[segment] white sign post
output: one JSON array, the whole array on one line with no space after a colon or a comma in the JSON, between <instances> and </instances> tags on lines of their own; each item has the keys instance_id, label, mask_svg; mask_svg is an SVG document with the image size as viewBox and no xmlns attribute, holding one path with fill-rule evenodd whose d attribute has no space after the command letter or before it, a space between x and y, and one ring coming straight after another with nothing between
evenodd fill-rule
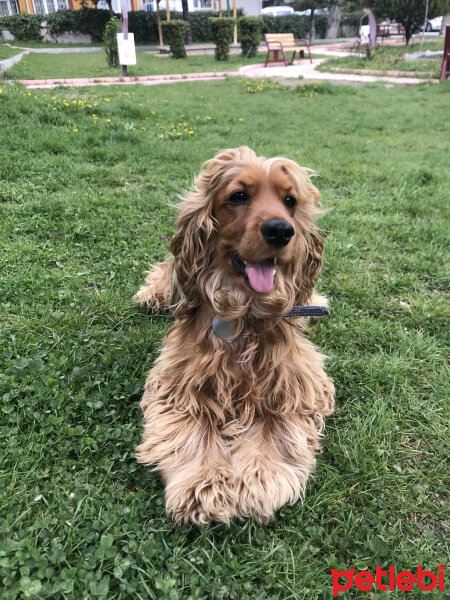
<instances>
[{"instance_id":1,"label":"white sign post","mask_svg":"<svg viewBox=\"0 0 450 600\"><path fill-rule=\"evenodd\" d=\"M134 38L134 33L128 33L128 39L124 38L125 33L118 33L117 35L119 62L122 66L131 65L136 65L136 56Z\"/></svg>"},{"instance_id":2,"label":"white sign post","mask_svg":"<svg viewBox=\"0 0 450 600\"><path fill-rule=\"evenodd\" d=\"M127 76L127 65L136 65L136 57L134 39L134 33L128 33L128 10L125 4L122 4L122 32L117 34L119 62L122 66L122 76Z\"/></svg>"}]
</instances>

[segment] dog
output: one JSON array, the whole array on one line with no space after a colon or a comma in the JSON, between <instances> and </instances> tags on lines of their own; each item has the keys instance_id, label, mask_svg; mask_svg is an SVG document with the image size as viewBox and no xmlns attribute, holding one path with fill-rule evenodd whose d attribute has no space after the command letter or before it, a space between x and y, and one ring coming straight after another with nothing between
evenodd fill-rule
<instances>
[{"instance_id":1,"label":"dog","mask_svg":"<svg viewBox=\"0 0 450 600\"><path fill-rule=\"evenodd\" d=\"M161 352L147 378L141 405L145 422L142 441L137 448L137 460L146 465L155 465L165 484L166 509L176 524L223 522L252 516L261 525L269 522L278 508L304 498L307 481L314 470L325 418L334 411L334 387L323 368L324 358L304 336L308 320L283 318L296 305L324 304L325 299L315 296L314 289L322 263L323 242L313 221L320 195L309 179L312 173L288 159L258 157L249 147L223 150L206 163L180 205L176 232L171 243L172 258L152 268L134 300L149 311L171 310L176 321L165 337Z\"/></svg>"}]
</instances>

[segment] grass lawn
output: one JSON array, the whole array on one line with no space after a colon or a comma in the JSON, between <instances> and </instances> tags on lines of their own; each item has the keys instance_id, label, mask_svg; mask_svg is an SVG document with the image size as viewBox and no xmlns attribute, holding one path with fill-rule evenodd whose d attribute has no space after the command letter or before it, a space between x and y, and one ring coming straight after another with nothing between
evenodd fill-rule
<instances>
[{"instance_id":1,"label":"grass lawn","mask_svg":"<svg viewBox=\"0 0 450 600\"><path fill-rule=\"evenodd\" d=\"M26 92L20 86L3 86L0 101L1 146L0 331L0 572L3 599L142 599L331 600L331 568L375 571L376 565L415 572L418 564L435 571L449 557L449 444L446 315L448 311L448 217L450 178L448 166L448 83L410 88L302 86L297 90L262 84L250 95L245 81L221 82ZM138 405L147 371L157 356L170 319L144 314L130 301L150 263L165 258L174 229L176 194L190 185L202 162L221 148L248 144L261 154L287 156L319 172L316 182L328 211L320 220L325 240L325 259L319 289L329 297L332 313L309 335L328 356L327 368L337 387L337 412L328 421L323 451L304 503L281 509L272 524L263 529L252 523L175 528L165 519L163 486L156 474L134 462L134 448L140 439L142 419ZM352 589L345 598L386 600L406 598L403 591L378 592L375 586L370 594ZM407 598L424 598L416 585ZM441 599L444 594L435 590L426 597Z\"/></svg>"},{"instance_id":2,"label":"grass lawn","mask_svg":"<svg viewBox=\"0 0 450 600\"><path fill-rule=\"evenodd\" d=\"M121 68L111 68L107 65L104 51L96 53L50 54L31 54L26 56L16 65L8 71L8 77L18 79L64 78L121 76ZM241 65L264 62L266 53L259 53L256 57L249 59L244 58L240 55L230 55L228 61L216 61L214 55L196 55L178 60L165 56L156 56L149 52L137 51L137 65L128 67L128 74L132 76L202 72L213 72L231 70L237 70Z\"/></svg>"},{"instance_id":3,"label":"grass lawn","mask_svg":"<svg viewBox=\"0 0 450 600\"><path fill-rule=\"evenodd\" d=\"M385 71L392 70L417 72L418 76L438 78L439 76L442 59L425 60L407 61L404 57L405 52L410 53L428 49L434 51L443 50L444 42L443 36L436 40L425 41L421 49L420 43L411 43L407 48L403 46L381 46L374 51L372 59L368 60L363 57L353 56L337 58L331 58L319 65L318 70L325 72L332 71L337 73L341 69L348 73L348 69L371 69Z\"/></svg>"},{"instance_id":4,"label":"grass lawn","mask_svg":"<svg viewBox=\"0 0 450 600\"><path fill-rule=\"evenodd\" d=\"M20 53L21 51L20 49L10 48L10 47L3 44L0 44L0 60L6 59L16 55Z\"/></svg>"}]
</instances>

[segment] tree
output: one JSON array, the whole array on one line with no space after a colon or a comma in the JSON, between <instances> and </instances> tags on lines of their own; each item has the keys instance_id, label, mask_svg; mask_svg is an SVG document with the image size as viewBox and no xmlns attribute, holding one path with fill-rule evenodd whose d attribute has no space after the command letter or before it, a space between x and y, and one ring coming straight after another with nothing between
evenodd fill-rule
<instances>
[{"instance_id":1,"label":"tree","mask_svg":"<svg viewBox=\"0 0 450 600\"><path fill-rule=\"evenodd\" d=\"M316 13L317 9L325 8L328 4L327 0L293 0L295 1L291 4L296 11L303 11L310 10L309 19L309 43L312 43L315 39L315 21Z\"/></svg>"},{"instance_id":2,"label":"tree","mask_svg":"<svg viewBox=\"0 0 450 600\"><path fill-rule=\"evenodd\" d=\"M343 10L352 11L361 9L365 0L293 0L290 4L298 11L310 10L309 35L310 42L314 40L315 36L315 19L318 9L328 8L329 12L327 28L325 38L337 38L341 19L341 14Z\"/></svg>"},{"instance_id":3,"label":"tree","mask_svg":"<svg viewBox=\"0 0 450 600\"><path fill-rule=\"evenodd\" d=\"M406 45L408 45L414 32L424 25L427 2L428 2L428 19L443 13L446 7L450 3L446 0L372 0L372 10L377 17L390 19L394 21L402 24L405 30Z\"/></svg>"},{"instance_id":4,"label":"tree","mask_svg":"<svg viewBox=\"0 0 450 600\"><path fill-rule=\"evenodd\" d=\"M183 19L186 23L187 27L186 34L186 44L188 45L192 44L192 34L191 30L190 17L188 5L188 0L182 0L182 11Z\"/></svg>"},{"instance_id":5,"label":"tree","mask_svg":"<svg viewBox=\"0 0 450 600\"><path fill-rule=\"evenodd\" d=\"M330 10L325 38L336 38L338 34L340 24L342 9L346 0L336 0L331 3Z\"/></svg>"}]
</instances>

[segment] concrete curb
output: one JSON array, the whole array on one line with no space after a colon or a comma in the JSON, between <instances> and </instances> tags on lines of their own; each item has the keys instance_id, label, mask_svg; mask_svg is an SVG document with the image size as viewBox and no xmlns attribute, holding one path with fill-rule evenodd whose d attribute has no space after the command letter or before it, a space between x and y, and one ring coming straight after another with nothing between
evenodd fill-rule
<instances>
[{"instance_id":1,"label":"concrete curb","mask_svg":"<svg viewBox=\"0 0 450 600\"><path fill-rule=\"evenodd\" d=\"M0 72L5 72L15 64L20 61L25 54L29 54L30 50L26 50L14 56L9 58L2 61L0 61Z\"/></svg>"}]
</instances>

